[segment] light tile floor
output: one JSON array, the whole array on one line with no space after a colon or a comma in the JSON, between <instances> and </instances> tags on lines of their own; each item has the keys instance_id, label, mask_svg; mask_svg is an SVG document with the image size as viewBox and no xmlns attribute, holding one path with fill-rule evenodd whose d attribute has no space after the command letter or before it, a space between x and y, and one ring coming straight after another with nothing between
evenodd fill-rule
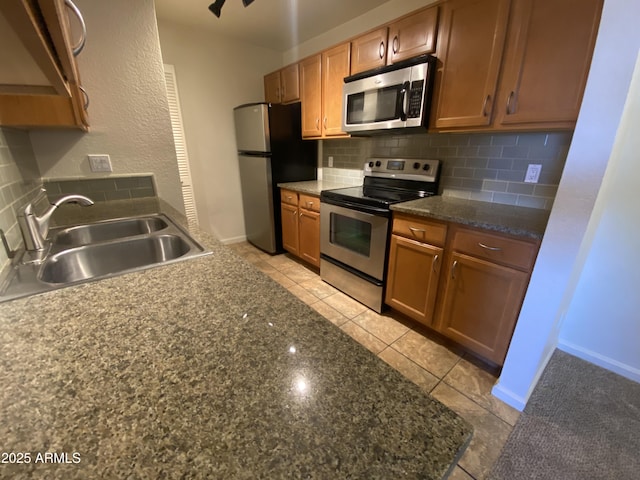
<instances>
[{"instance_id":1,"label":"light tile floor","mask_svg":"<svg viewBox=\"0 0 640 480\"><path fill-rule=\"evenodd\" d=\"M231 249L271 277L299 298L421 388L462 416L474 426L474 434L471 443L450 477L454 480L485 479L519 416L519 412L492 396L490 391L497 378L494 369L454 346L445 343L434 334L418 324L393 311L377 314L321 280L317 271L287 254L270 256L247 242L228 245Z\"/></svg>"}]
</instances>

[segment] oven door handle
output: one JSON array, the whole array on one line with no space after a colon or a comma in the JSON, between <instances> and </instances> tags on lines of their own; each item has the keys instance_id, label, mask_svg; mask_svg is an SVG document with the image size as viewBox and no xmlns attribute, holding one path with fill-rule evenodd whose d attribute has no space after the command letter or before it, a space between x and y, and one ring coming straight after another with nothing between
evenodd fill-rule
<instances>
[{"instance_id":1,"label":"oven door handle","mask_svg":"<svg viewBox=\"0 0 640 480\"><path fill-rule=\"evenodd\" d=\"M336 206L351 209L367 214L377 216L382 216L389 217L391 212L387 209L364 205L342 200L334 200L329 198L321 199L321 203L325 203ZM321 209L322 212L322 206Z\"/></svg>"}]
</instances>

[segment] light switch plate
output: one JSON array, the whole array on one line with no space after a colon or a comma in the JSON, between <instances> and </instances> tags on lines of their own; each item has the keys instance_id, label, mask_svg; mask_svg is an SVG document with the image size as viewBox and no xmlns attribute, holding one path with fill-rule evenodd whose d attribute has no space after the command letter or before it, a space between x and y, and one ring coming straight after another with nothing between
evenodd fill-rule
<instances>
[{"instance_id":1,"label":"light switch plate","mask_svg":"<svg viewBox=\"0 0 640 480\"><path fill-rule=\"evenodd\" d=\"M542 164L529 164L525 177L524 182L529 183L538 183L542 167Z\"/></svg>"},{"instance_id":2,"label":"light switch plate","mask_svg":"<svg viewBox=\"0 0 640 480\"><path fill-rule=\"evenodd\" d=\"M90 167L92 172L113 172L112 166L109 155L105 154L90 154L88 156Z\"/></svg>"}]
</instances>

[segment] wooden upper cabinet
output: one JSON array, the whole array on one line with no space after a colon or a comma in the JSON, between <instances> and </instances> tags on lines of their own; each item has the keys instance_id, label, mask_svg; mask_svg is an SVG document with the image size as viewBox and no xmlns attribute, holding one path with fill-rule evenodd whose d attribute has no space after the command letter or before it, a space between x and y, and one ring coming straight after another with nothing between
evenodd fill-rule
<instances>
[{"instance_id":1,"label":"wooden upper cabinet","mask_svg":"<svg viewBox=\"0 0 640 480\"><path fill-rule=\"evenodd\" d=\"M294 64L282 69L280 73L281 75L281 99L282 103L287 103L299 100L300 99L299 76L299 71L298 64Z\"/></svg>"},{"instance_id":2,"label":"wooden upper cabinet","mask_svg":"<svg viewBox=\"0 0 640 480\"><path fill-rule=\"evenodd\" d=\"M388 28L384 27L352 40L351 45L351 64L350 73L351 75L386 65Z\"/></svg>"},{"instance_id":3,"label":"wooden upper cabinet","mask_svg":"<svg viewBox=\"0 0 640 480\"><path fill-rule=\"evenodd\" d=\"M452 0L444 4L437 54L439 60L434 97L435 110L431 126L438 129L469 130L526 130L561 128L573 128L579 111L598 29L603 0Z\"/></svg>"},{"instance_id":4,"label":"wooden upper cabinet","mask_svg":"<svg viewBox=\"0 0 640 480\"><path fill-rule=\"evenodd\" d=\"M320 137L322 134L321 122L322 112L322 55L318 54L300 62L301 107L302 123L302 138L309 138Z\"/></svg>"},{"instance_id":5,"label":"wooden upper cabinet","mask_svg":"<svg viewBox=\"0 0 640 480\"><path fill-rule=\"evenodd\" d=\"M438 6L435 6L407 16L389 25L387 56L387 65L422 54L426 54L435 52L438 23Z\"/></svg>"},{"instance_id":6,"label":"wooden upper cabinet","mask_svg":"<svg viewBox=\"0 0 640 480\"><path fill-rule=\"evenodd\" d=\"M322 95L323 111L322 130L323 136L346 135L342 130L342 108L344 77L349 76L350 62L350 43L345 43L322 53Z\"/></svg>"},{"instance_id":7,"label":"wooden upper cabinet","mask_svg":"<svg viewBox=\"0 0 640 480\"><path fill-rule=\"evenodd\" d=\"M88 97L82 88L75 58L84 42L84 32L80 38L74 34L72 27L76 23L85 24L79 12L72 3L61 0L2 0L0 4L0 42L6 47L0 55L0 62L4 67L0 73L0 125L26 128L35 127L64 127L88 129L87 107ZM78 22L72 21L70 17L78 15Z\"/></svg>"},{"instance_id":8,"label":"wooden upper cabinet","mask_svg":"<svg viewBox=\"0 0 640 480\"><path fill-rule=\"evenodd\" d=\"M439 65L436 75L436 111L434 124L435 128L479 126L489 125L495 100L495 94L505 40L509 13L509 0L451 0L443 5L443 12L437 54Z\"/></svg>"},{"instance_id":9,"label":"wooden upper cabinet","mask_svg":"<svg viewBox=\"0 0 640 480\"><path fill-rule=\"evenodd\" d=\"M281 103L281 80L280 71L276 71L264 76L264 80L265 102L279 104L277 103Z\"/></svg>"},{"instance_id":10,"label":"wooden upper cabinet","mask_svg":"<svg viewBox=\"0 0 640 480\"><path fill-rule=\"evenodd\" d=\"M602 0L520 0L513 3L511 21L508 37L495 121L496 125L535 124L543 123L556 124L552 126L572 128L577 118L590 65L602 8Z\"/></svg>"},{"instance_id":11,"label":"wooden upper cabinet","mask_svg":"<svg viewBox=\"0 0 640 480\"><path fill-rule=\"evenodd\" d=\"M265 101L271 103L288 103L300 100L299 75L299 71L298 64L293 64L280 70L270 73L264 77L264 81Z\"/></svg>"}]
</instances>

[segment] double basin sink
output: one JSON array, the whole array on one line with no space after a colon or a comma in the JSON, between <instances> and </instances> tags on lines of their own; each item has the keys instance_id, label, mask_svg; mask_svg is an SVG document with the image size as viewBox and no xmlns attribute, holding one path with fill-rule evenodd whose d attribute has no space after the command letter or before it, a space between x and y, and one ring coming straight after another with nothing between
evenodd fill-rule
<instances>
[{"instance_id":1,"label":"double basin sink","mask_svg":"<svg viewBox=\"0 0 640 480\"><path fill-rule=\"evenodd\" d=\"M49 251L42 261L30 262L27 254L14 264L0 288L0 302L85 282L101 279L158 266L208 254L206 250L164 213L134 217L123 218L70 227L51 229L48 236Z\"/></svg>"}]
</instances>

